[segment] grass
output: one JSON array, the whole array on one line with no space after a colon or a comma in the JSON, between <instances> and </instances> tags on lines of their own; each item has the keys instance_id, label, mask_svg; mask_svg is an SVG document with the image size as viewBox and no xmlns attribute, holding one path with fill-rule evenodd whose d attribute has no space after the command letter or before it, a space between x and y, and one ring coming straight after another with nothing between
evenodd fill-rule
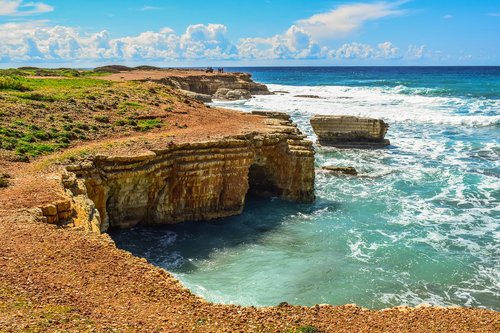
<instances>
[{"instance_id":1,"label":"grass","mask_svg":"<svg viewBox=\"0 0 500 333\"><path fill-rule=\"evenodd\" d=\"M137 123L135 127L136 130L143 132L148 131L155 128L160 128L162 125L161 120L157 119L148 119L146 120L141 120L137 121Z\"/></svg>"},{"instance_id":2,"label":"grass","mask_svg":"<svg viewBox=\"0 0 500 333\"><path fill-rule=\"evenodd\" d=\"M145 132L159 128L163 125L161 119L141 119L142 116L146 116L154 109L163 109L167 106L182 102L181 98L172 93L171 89L160 85L148 87L142 83L132 82L112 82L95 78L99 73L66 69L45 70L29 67L24 68L0 70L0 154L3 149L23 160L51 153L66 147L77 141L91 140L120 133ZM32 77L33 75L44 76L44 78Z\"/></svg>"},{"instance_id":3,"label":"grass","mask_svg":"<svg viewBox=\"0 0 500 333\"><path fill-rule=\"evenodd\" d=\"M170 88L159 84L135 82L115 82L98 79L99 73L66 69L42 69L26 67L18 69L0 70L0 155L15 159L26 160L55 152L81 141L99 139L118 135L127 135L137 132L145 132L164 127L161 117L154 119L149 118L152 112L162 112L166 114L176 106L183 105L184 97L177 94Z\"/></svg>"},{"instance_id":4,"label":"grass","mask_svg":"<svg viewBox=\"0 0 500 333\"><path fill-rule=\"evenodd\" d=\"M12 76L9 76L5 77L0 77L0 90L9 90L20 91L22 92L31 90L22 80L17 77Z\"/></svg>"},{"instance_id":5,"label":"grass","mask_svg":"<svg viewBox=\"0 0 500 333\"><path fill-rule=\"evenodd\" d=\"M80 70L68 68L57 68L51 69L47 68L27 67L21 67L19 68L13 68L0 70L0 76L30 76L53 77L66 77L70 78L81 77L90 77L106 75L110 74L110 72L104 71L100 71Z\"/></svg>"},{"instance_id":6,"label":"grass","mask_svg":"<svg viewBox=\"0 0 500 333\"><path fill-rule=\"evenodd\" d=\"M300 326L293 329L288 332L290 333L321 333L321 331L317 328L313 326L305 325L307 326Z\"/></svg>"}]
</instances>

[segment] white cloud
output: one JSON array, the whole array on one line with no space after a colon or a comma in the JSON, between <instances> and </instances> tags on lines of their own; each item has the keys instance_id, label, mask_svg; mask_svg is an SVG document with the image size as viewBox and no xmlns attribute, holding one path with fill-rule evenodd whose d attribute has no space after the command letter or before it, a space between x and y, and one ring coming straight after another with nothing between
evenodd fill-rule
<instances>
[{"instance_id":1,"label":"white cloud","mask_svg":"<svg viewBox=\"0 0 500 333\"><path fill-rule=\"evenodd\" d=\"M127 36L113 39L106 30L93 33L83 33L77 28L65 26L49 26L47 21L40 20L28 22L0 24L0 62L7 63L40 62L51 63L74 61L114 61L118 62L125 61L140 62L174 60L190 61L207 60L251 60L304 59L343 60L349 59L360 60L389 61L403 58L417 60L424 56L425 47L410 45L406 53L402 55L398 47L387 41L374 46L360 43L346 43L337 48L329 48L318 44L308 32L299 26L293 25L286 32L267 38L242 38L235 45L227 37L227 27L220 24L198 24L188 26L184 33L179 34L167 27L157 31L146 31L134 36Z\"/></svg>"},{"instance_id":2,"label":"white cloud","mask_svg":"<svg viewBox=\"0 0 500 333\"><path fill-rule=\"evenodd\" d=\"M500 13L489 13L488 15L490 16L499 17L500 17Z\"/></svg>"},{"instance_id":3,"label":"white cloud","mask_svg":"<svg viewBox=\"0 0 500 333\"><path fill-rule=\"evenodd\" d=\"M444 14L443 19L448 19L446 20L451 19L453 18L453 15L449 14L446 15L445 16Z\"/></svg>"},{"instance_id":4,"label":"white cloud","mask_svg":"<svg viewBox=\"0 0 500 333\"><path fill-rule=\"evenodd\" d=\"M324 57L326 54L326 50L321 48L318 44L314 42L309 34L301 28L293 25L283 35L276 35L270 38L249 38L241 39L238 45L238 50L240 57L248 59L308 59Z\"/></svg>"},{"instance_id":5,"label":"white cloud","mask_svg":"<svg viewBox=\"0 0 500 333\"><path fill-rule=\"evenodd\" d=\"M190 25L184 34L180 38L180 47L184 53L184 57L188 59L206 58L211 59L230 59L235 57L237 53L236 47L226 38L227 30L226 26L219 24L210 24L206 25L200 24Z\"/></svg>"},{"instance_id":6,"label":"white cloud","mask_svg":"<svg viewBox=\"0 0 500 333\"><path fill-rule=\"evenodd\" d=\"M148 5L144 6L139 10L144 11L151 11L160 10L163 8L154 6L146 6Z\"/></svg>"},{"instance_id":7,"label":"white cloud","mask_svg":"<svg viewBox=\"0 0 500 333\"><path fill-rule=\"evenodd\" d=\"M402 1L390 3L386 2L366 3L343 5L326 13L317 14L305 19L297 21L296 25L306 31L317 40L343 37L347 36L361 27L368 21L396 15L401 15L405 12L397 8L405 2Z\"/></svg>"},{"instance_id":8,"label":"white cloud","mask_svg":"<svg viewBox=\"0 0 500 333\"><path fill-rule=\"evenodd\" d=\"M402 57L399 53L399 49L393 46L392 42L385 42L377 45L377 47L373 47L369 45L360 43L355 43L350 43L344 44L336 50L330 50L330 57L340 59L398 59Z\"/></svg>"},{"instance_id":9,"label":"white cloud","mask_svg":"<svg viewBox=\"0 0 500 333\"><path fill-rule=\"evenodd\" d=\"M171 28L165 28L157 32L147 31L135 36L111 39L107 31L88 34L83 34L73 27L57 26L52 27L46 26L46 21L35 21L27 23L9 23L0 25L0 57L3 61L42 60L75 60L90 59L97 60L101 59L138 60L191 59L231 59L237 57L237 49L226 37L227 30L225 26L216 24L202 25L201 24L189 26L184 34L179 36Z\"/></svg>"},{"instance_id":10,"label":"white cloud","mask_svg":"<svg viewBox=\"0 0 500 333\"><path fill-rule=\"evenodd\" d=\"M25 16L43 13L50 12L54 10L52 6L39 2L26 2L22 0L0 0L0 16Z\"/></svg>"},{"instance_id":11,"label":"white cloud","mask_svg":"<svg viewBox=\"0 0 500 333\"><path fill-rule=\"evenodd\" d=\"M423 45L418 46L414 45L409 45L409 46L406 53L406 58L411 59L417 60L422 59L425 55L426 51L426 47Z\"/></svg>"}]
</instances>

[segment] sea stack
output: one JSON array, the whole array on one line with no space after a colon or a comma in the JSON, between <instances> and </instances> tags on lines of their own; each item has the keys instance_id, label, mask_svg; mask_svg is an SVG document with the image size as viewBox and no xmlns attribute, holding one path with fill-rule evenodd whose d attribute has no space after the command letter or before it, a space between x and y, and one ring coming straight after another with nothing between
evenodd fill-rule
<instances>
[{"instance_id":1,"label":"sea stack","mask_svg":"<svg viewBox=\"0 0 500 333\"><path fill-rule=\"evenodd\" d=\"M377 148L386 146L390 144L389 140L384 138L389 126L383 120L371 118L353 116L333 115L316 115L311 118L310 122L318 138L317 140L320 145L327 146L331 146L343 148Z\"/></svg>"}]
</instances>

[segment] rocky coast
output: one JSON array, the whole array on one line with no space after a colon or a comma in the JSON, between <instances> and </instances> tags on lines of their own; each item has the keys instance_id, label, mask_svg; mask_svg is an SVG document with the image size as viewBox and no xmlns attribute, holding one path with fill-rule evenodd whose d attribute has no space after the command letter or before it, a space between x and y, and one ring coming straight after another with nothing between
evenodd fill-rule
<instances>
[{"instance_id":1,"label":"rocky coast","mask_svg":"<svg viewBox=\"0 0 500 333\"><path fill-rule=\"evenodd\" d=\"M47 78L28 76L17 81L18 91L0 91L3 117L0 174L8 175L8 184L0 190L0 331L11 332L86 332L333 332L496 332L500 319L497 312L484 309L420 306L415 308L401 307L375 311L352 305L292 306L286 303L262 308L212 304L192 294L169 273L118 248L105 232L109 228L129 228L141 223L166 224L189 220L206 220L241 213L248 193L261 196L275 196L297 202L314 201L314 148L286 115L263 112L252 114L208 107L178 89L212 96L222 89L248 90L251 94L268 91L259 85L248 83L249 77L238 74L213 74L156 70L152 72L125 71L85 80L84 91L74 87L62 95L60 85L80 87L86 78L60 78L61 74ZM100 90L109 95L100 100ZM25 140L27 135L33 136L32 142Z\"/></svg>"}]
</instances>

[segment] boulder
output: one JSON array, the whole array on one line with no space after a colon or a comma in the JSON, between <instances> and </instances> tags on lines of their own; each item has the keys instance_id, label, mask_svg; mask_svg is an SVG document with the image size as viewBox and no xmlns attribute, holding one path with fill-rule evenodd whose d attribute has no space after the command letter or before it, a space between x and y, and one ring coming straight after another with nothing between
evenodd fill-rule
<instances>
[{"instance_id":1,"label":"boulder","mask_svg":"<svg viewBox=\"0 0 500 333\"><path fill-rule=\"evenodd\" d=\"M214 95L214 98L220 100L234 100L249 99L252 97L250 92L248 90L244 89L237 89L219 88Z\"/></svg>"},{"instance_id":2,"label":"boulder","mask_svg":"<svg viewBox=\"0 0 500 333\"><path fill-rule=\"evenodd\" d=\"M323 115L316 115L311 118L310 122L318 138L318 143L325 146L331 146L345 148L374 148L386 146L390 144L389 140L384 139L386 133L389 127L383 120L378 119L353 116Z\"/></svg>"},{"instance_id":3,"label":"boulder","mask_svg":"<svg viewBox=\"0 0 500 333\"><path fill-rule=\"evenodd\" d=\"M184 90L180 89L180 92L187 96L195 99L201 102L208 103L212 102L212 96L210 95L198 93L186 90Z\"/></svg>"}]
</instances>

